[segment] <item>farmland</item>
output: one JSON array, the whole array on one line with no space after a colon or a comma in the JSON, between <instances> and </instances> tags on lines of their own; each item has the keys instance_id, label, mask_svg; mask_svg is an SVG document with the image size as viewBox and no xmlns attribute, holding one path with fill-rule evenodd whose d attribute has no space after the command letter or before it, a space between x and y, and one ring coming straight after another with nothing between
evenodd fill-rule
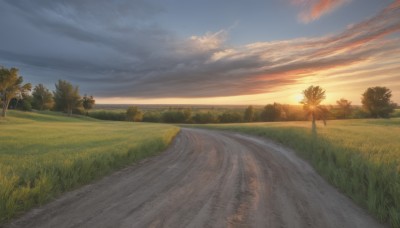
<instances>
[{"instance_id":1,"label":"farmland","mask_svg":"<svg viewBox=\"0 0 400 228\"><path fill-rule=\"evenodd\" d=\"M391 119L339 120L329 121L327 126L318 126L317 134L312 134L309 122L287 122L265 123L200 125L202 127L239 132L269 138L293 148L299 155L309 161L317 171L331 183L347 195L374 214L380 221L389 221L393 227L400 227L400 118Z\"/></svg>"},{"instance_id":2,"label":"farmland","mask_svg":"<svg viewBox=\"0 0 400 228\"><path fill-rule=\"evenodd\" d=\"M179 130L176 126L160 124L102 121L82 116L67 117L61 113L49 112L26 112L10 111L8 118L0 120L1 131L0 136L0 210L1 222L4 222L24 211L35 206L44 204L62 193L79 187L126 165L157 153L165 149ZM394 227L399 227L400 195L400 142L398 138L400 134L400 118L386 119L330 120L327 126L319 125L316 134L311 133L309 121L286 122L184 125L192 127L200 127L238 132L269 138L292 148L303 158L308 161L327 180L360 205L366 208L381 221L388 222Z\"/></svg>"},{"instance_id":3,"label":"farmland","mask_svg":"<svg viewBox=\"0 0 400 228\"><path fill-rule=\"evenodd\" d=\"M43 204L61 193L75 188L107 174L116 169L149 156L159 153L167 146L180 129L171 125L118 122L106 122L84 117L65 117L64 115L51 112L34 112L26 113L14 111L9 111L9 117L0 120L0 223L6 221L20 212L37 205Z\"/></svg>"}]
</instances>

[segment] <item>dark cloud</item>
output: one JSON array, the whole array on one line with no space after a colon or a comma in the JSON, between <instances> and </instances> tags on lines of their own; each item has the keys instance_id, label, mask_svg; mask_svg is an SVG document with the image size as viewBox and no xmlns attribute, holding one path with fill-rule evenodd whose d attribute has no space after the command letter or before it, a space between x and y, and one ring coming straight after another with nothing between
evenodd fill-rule
<instances>
[{"instance_id":1,"label":"dark cloud","mask_svg":"<svg viewBox=\"0 0 400 228\"><path fill-rule=\"evenodd\" d=\"M112 3L106 0L96 1L25 1L0 1L0 27L5 26L10 32L0 36L0 65L4 62L21 68L21 72L28 81L48 83L54 83L61 78L80 85L83 91L101 97L128 97L147 98L170 97L209 97L265 93L295 82L301 78L319 71L354 64L379 56L384 56L385 52L400 48L398 44L382 37L400 29L400 11L398 6L390 6L374 17L350 27L338 34L319 38L306 38L283 41L255 43L237 47L226 44L227 31L223 31L185 38L180 37L158 25L154 17L162 13L163 9L146 1L136 1L120 0Z\"/></svg>"}]
</instances>

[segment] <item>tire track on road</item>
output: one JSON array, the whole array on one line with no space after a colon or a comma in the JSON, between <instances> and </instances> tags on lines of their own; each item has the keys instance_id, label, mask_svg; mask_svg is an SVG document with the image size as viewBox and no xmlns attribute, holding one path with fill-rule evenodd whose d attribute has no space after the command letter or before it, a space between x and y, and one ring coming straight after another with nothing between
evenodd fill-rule
<instances>
[{"instance_id":1,"label":"tire track on road","mask_svg":"<svg viewBox=\"0 0 400 228\"><path fill-rule=\"evenodd\" d=\"M59 227L197 227L346 227L353 228L384 227L364 211L326 182L305 162L296 156L292 151L269 140L232 133L198 129L182 129L170 147L162 154L126 168L96 182L66 194L46 205L32 210L20 218L13 221L6 227L28 227L32 228Z\"/></svg>"}]
</instances>

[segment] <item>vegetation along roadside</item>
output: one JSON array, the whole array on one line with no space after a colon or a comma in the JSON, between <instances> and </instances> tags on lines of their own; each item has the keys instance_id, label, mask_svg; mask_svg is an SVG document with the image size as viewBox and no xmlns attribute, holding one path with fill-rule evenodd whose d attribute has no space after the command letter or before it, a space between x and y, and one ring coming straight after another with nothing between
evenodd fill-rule
<instances>
[{"instance_id":1,"label":"vegetation along roadside","mask_svg":"<svg viewBox=\"0 0 400 228\"><path fill-rule=\"evenodd\" d=\"M170 125L145 123L109 122L96 120L83 116L67 117L61 113L47 112L29 112L9 111L9 117L0 120L1 129L0 134L0 224L23 211L46 202L63 192L70 190L107 174L116 169L156 154L164 150L178 132L180 128Z\"/></svg>"},{"instance_id":2,"label":"vegetation along roadside","mask_svg":"<svg viewBox=\"0 0 400 228\"><path fill-rule=\"evenodd\" d=\"M317 171L331 183L362 206L366 208L380 220L384 222L388 221L394 227L400 227L400 118L391 119L338 120L329 121L325 127L321 123L317 124L318 128L314 134L307 122L284 122L264 123L185 125L191 126L239 132L269 138L292 148L302 157L309 161Z\"/></svg>"}]
</instances>

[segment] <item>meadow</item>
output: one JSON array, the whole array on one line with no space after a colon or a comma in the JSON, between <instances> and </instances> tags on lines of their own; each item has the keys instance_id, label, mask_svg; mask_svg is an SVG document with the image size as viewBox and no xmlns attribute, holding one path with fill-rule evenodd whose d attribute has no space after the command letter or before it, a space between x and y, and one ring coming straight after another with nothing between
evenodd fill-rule
<instances>
[{"instance_id":1,"label":"meadow","mask_svg":"<svg viewBox=\"0 0 400 228\"><path fill-rule=\"evenodd\" d=\"M67 117L60 113L48 112L29 112L9 111L7 119L0 119L0 224L28 209L47 202L61 193L78 187L84 184L99 178L117 169L149 156L154 155L164 150L178 132L180 128L170 125L147 123L113 122L100 121L82 116Z\"/></svg>"},{"instance_id":2,"label":"meadow","mask_svg":"<svg viewBox=\"0 0 400 228\"><path fill-rule=\"evenodd\" d=\"M321 123L317 129L317 133L313 134L311 130L311 122L298 122L250 123L244 124L224 124L188 125L192 126L239 132L269 138L289 147L310 163L323 177L359 204L367 209L381 221L390 223L394 227L400 227L400 118L392 119L335 120L328 122L325 128Z\"/></svg>"}]
</instances>

